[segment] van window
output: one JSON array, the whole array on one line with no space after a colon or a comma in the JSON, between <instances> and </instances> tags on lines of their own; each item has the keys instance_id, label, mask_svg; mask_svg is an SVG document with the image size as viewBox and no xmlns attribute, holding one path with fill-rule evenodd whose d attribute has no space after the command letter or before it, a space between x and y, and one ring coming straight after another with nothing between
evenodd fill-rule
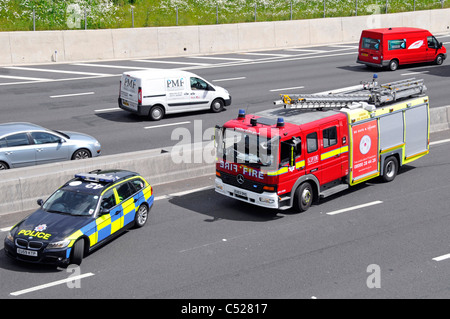
<instances>
[{"instance_id":1,"label":"van window","mask_svg":"<svg viewBox=\"0 0 450 319\"><path fill-rule=\"evenodd\" d=\"M362 39L362 48L365 49L375 50L379 50L380 45L380 41L379 39L375 39L364 37Z\"/></svg>"},{"instance_id":2,"label":"van window","mask_svg":"<svg viewBox=\"0 0 450 319\"><path fill-rule=\"evenodd\" d=\"M438 47L438 43L437 39L433 36L428 36L427 38L428 46L429 48L433 48L437 49Z\"/></svg>"},{"instance_id":3,"label":"van window","mask_svg":"<svg viewBox=\"0 0 450 319\"><path fill-rule=\"evenodd\" d=\"M388 43L388 50L392 50L405 49L406 47L406 39L401 39L397 40L389 40Z\"/></svg>"},{"instance_id":4,"label":"van window","mask_svg":"<svg viewBox=\"0 0 450 319\"><path fill-rule=\"evenodd\" d=\"M198 78L192 77L190 79L191 85L191 89L196 90L206 90L208 86L206 82Z\"/></svg>"},{"instance_id":5,"label":"van window","mask_svg":"<svg viewBox=\"0 0 450 319\"><path fill-rule=\"evenodd\" d=\"M337 130L336 126L334 126L323 130L322 132L323 136L323 147L326 148L337 144Z\"/></svg>"}]
</instances>

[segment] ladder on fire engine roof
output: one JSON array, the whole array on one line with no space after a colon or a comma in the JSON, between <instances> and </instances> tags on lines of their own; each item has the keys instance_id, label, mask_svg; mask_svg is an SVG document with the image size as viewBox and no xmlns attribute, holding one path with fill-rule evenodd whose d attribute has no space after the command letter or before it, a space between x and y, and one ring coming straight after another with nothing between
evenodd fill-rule
<instances>
[{"instance_id":1,"label":"ladder on fire engine roof","mask_svg":"<svg viewBox=\"0 0 450 319\"><path fill-rule=\"evenodd\" d=\"M345 108L350 108L361 107L361 102L376 107L402 99L416 96L424 94L427 89L422 78L418 80L414 78L379 85L375 80L378 76L374 75L373 81L362 81L359 91L351 91L346 93L314 94L281 94L281 101L275 101L275 104L284 104L285 107L303 109Z\"/></svg>"}]
</instances>

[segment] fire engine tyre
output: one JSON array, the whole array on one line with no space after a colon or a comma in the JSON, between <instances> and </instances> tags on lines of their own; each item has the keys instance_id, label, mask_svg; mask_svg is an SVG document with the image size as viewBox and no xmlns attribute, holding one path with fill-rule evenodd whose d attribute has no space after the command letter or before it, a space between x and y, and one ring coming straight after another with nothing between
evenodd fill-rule
<instances>
[{"instance_id":1,"label":"fire engine tyre","mask_svg":"<svg viewBox=\"0 0 450 319\"><path fill-rule=\"evenodd\" d=\"M154 121L158 121L162 119L164 115L164 111L163 107L162 107L158 105L154 105L150 110L149 115L150 119Z\"/></svg>"},{"instance_id":2,"label":"fire engine tyre","mask_svg":"<svg viewBox=\"0 0 450 319\"><path fill-rule=\"evenodd\" d=\"M306 182L305 182L298 187L295 192L294 203L294 207L297 212L303 212L307 211L310 207L312 203L313 199L313 189L310 183Z\"/></svg>"},{"instance_id":3,"label":"fire engine tyre","mask_svg":"<svg viewBox=\"0 0 450 319\"><path fill-rule=\"evenodd\" d=\"M440 54L436 57L435 62L436 65L440 65L444 62L444 58L442 54Z\"/></svg>"},{"instance_id":4,"label":"fire engine tyre","mask_svg":"<svg viewBox=\"0 0 450 319\"><path fill-rule=\"evenodd\" d=\"M398 161L396 157L391 156L386 159L384 163L383 171L383 175L382 177L384 182L389 182L394 180L397 174L399 166Z\"/></svg>"},{"instance_id":5,"label":"fire engine tyre","mask_svg":"<svg viewBox=\"0 0 450 319\"><path fill-rule=\"evenodd\" d=\"M397 59L392 59L389 63L389 65L388 66L391 71L393 71L397 70L397 69L399 65L399 63Z\"/></svg>"},{"instance_id":6,"label":"fire engine tyre","mask_svg":"<svg viewBox=\"0 0 450 319\"><path fill-rule=\"evenodd\" d=\"M211 110L213 113L217 113L222 111L224 107L224 104L223 100L219 99L215 99L211 104Z\"/></svg>"},{"instance_id":7,"label":"fire engine tyre","mask_svg":"<svg viewBox=\"0 0 450 319\"><path fill-rule=\"evenodd\" d=\"M77 240L73 247L73 250L71 260L71 264L81 265L82 260L84 255L84 239L81 239Z\"/></svg>"}]
</instances>

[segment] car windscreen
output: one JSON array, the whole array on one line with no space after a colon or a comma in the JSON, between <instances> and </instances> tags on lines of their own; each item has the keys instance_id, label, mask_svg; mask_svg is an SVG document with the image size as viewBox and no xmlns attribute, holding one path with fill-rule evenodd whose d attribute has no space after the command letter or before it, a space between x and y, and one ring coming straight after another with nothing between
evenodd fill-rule
<instances>
[{"instance_id":1,"label":"car windscreen","mask_svg":"<svg viewBox=\"0 0 450 319\"><path fill-rule=\"evenodd\" d=\"M67 214L75 216L92 216L96 210L98 201L100 196L99 195L61 189L59 189L49 197L43 205L42 209L48 212L54 213L58 213Z\"/></svg>"}]
</instances>

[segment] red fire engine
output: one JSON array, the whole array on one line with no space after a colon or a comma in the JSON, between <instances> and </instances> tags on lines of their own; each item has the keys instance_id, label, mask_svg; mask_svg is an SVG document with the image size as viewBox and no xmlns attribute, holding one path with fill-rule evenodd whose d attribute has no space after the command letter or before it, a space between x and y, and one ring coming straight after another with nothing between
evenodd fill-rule
<instances>
[{"instance_id":1,"label":"red fire engine","mask_svg":"<svg viewBox=\"0 0 450 319\"><path fill-rule=\"evenodd\" d=\"M245 114L245 110L239 110L238 117L216 127L216 149L217 155L215 189L217 193L263 207L278 209L288 209L294 207L298 212L306 211L313 202L346 189L351 186L379 176L386 182L393 181L400 167L429 153L429 104L423 80L410 79L379 85L375 75L372 81L364 82L348 91L342 90L338 93L281 95L281 100L274 103L285 105L251 115Z\"/></svg>"}]
</instances>

